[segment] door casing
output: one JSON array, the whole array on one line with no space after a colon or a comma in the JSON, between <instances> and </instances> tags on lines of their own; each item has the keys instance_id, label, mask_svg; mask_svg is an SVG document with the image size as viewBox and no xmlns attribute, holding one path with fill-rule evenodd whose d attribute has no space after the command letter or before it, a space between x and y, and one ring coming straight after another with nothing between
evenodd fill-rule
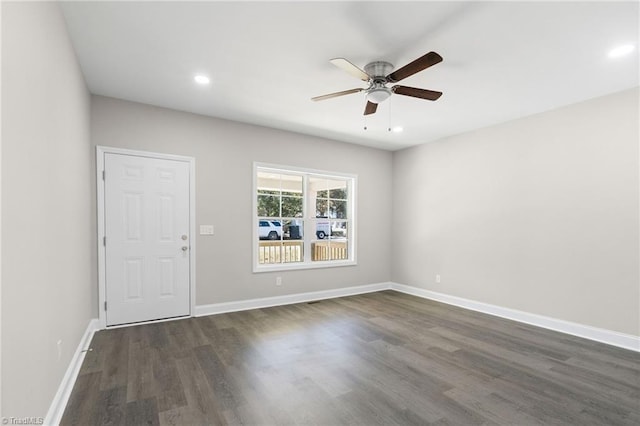
<instances>
[{"instance_id":1,"label":"door casing","mask_svg":"<svg viewBox=\"0 0 640 426\"><path fill-rule=\"evenodd\" d=\"M195 272L196 262L195 187L195 158L184 156L101 146L96 146L96 183L97 205L97 237L98 259L98 295L99 299L98 312L100 329L107 329L105 305L106 297L106 252L104 243L105 231L105 182L103 178L103 172L105 168L104 159L106 153L125 155L189 162L189 226L192 237L190 244L190 277L189 281L190 293L190 317L195 316L195 290L196 276ZM130 326L130 324L110 326L108 328L114 328ZM156 321L148 321L134 324L136 325ZM167 321L172 319L166 319L161 321Z\"/></svg>"}]
</instances>

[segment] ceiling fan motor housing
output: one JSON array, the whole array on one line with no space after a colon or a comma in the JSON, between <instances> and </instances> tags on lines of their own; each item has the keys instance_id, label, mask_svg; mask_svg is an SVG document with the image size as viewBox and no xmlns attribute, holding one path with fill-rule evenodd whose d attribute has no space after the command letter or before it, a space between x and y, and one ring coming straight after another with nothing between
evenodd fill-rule
<instances>
[{"instance_id":1,"label":"ceiling fan motor housing","mask_svg":"<svg viewBox=\"0 0 640 426\"><path fill-rule=\"evenodd\" d=\"M365 67L365 72L374 79L380 78L385 81L386 76L392 72L394 68L393 64L383 61L377 61L369 63Z\"/></svg>"}]
</instances>

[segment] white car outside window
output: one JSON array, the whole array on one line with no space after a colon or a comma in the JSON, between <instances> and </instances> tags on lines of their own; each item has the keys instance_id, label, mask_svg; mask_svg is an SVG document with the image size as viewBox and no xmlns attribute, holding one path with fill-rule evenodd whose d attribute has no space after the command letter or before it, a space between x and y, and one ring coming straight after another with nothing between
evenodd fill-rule
<instances>
[{"instance_id":1,"label":"white car outside window","mask_svg":"<svg viewBox=\"0 0 640 426\"><path fill-rule=\"evenodd\" d=\"M279 221L267 220L259 220L259 226L258 233L260 239L264 239L277 240L281 238L282 234L282 226Z\"/></svg>"}]
</instances>

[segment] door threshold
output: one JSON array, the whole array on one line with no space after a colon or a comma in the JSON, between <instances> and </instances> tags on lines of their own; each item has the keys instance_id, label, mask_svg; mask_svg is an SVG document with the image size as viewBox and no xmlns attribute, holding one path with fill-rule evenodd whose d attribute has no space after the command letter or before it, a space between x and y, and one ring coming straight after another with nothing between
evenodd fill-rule
<instances>
[{"instance_id":1,"label":"door threshold","mask_svg":"<svg viewBox=\"0 0 640 426\"><path fill-rule=\"evenodd\" d=\"M185 315L179 316L157 319L144 321L127 323L122 324L110 325L106 325L104 329L112 329L128 327L136 326L141 325L158 323L178 320L185 319L193 317L192 315L189 314Z\"/></svg>"}]
</instances>

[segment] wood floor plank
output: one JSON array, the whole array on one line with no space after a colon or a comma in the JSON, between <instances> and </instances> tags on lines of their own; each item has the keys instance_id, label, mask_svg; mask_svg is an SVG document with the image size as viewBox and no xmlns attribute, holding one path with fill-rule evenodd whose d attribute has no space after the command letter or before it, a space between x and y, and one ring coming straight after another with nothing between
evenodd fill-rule
<instances>
[{"instance_id":1,"label":"wood floor plank","mask_svg":"<svg viewBox=\"0 0 640 426\"><path fill-rule=\"evenodd\" d=\"M460 404L477 413L489 421L499 425L504 424L534 425L545 424L540 419L528 414L521 409L518 404L493 393L485 394L471 394L460 389L452 389L445 392L445 395Z\"/></svg>"},{"instance_id":2,"label":"wood floor plank","mask_svg":"<svg viewBox=\"0 0 640 426\"><path fill-rule=\"evenodd\" d=\"M427 424L427 419L417 416L412 412L408 411L406 407L400 406L391 401L378 389L365 390L357 388L347 394L340 396L339 401L351 412L353 417L357 418L359 424L370 425L396 425L415 424L413 425Z\"/></svg>"},{"instance_id":3,"label":"wood floor plank","mask_svg":"<svg viewBox=\"0 0 640 426\"><path fill-rule=\"evenodd\" d=\"M159 420L157 404L155 398L144 399L130 402L126 404L125 415L125 425L144 425L155 426L159 425Z\"/></svg>"},{"instance_id":4,"label":"wood floor plank","mask_svg":"<svg viewBox=\"0 0 640 426\"><path fill-rule=\"evenodd\" d=\"M557 399L543 393L535 392L531 391L525 384L521 384L502 379L497 379L488 384L488 390L503 397L521 402L521 410L529 414L534 416L544 424L570 425L587 424L593 424L593 419L584 416L569 407L565 401Z\"/></svg>"},{"instance_id":5,"label":"wood floor plank","mask_svg":"<svg viewBox=\"0 0 640 426\"><path fill-rule=\"evenodd\" d=\"M100 393L100 384L101 372L97 371L79 375L75 383L73 391L62 418L61 425L88 425L93 424L96 415L94 410Z\"/></svg>"},{"instance_id":6,"label":"wood floor plank","mask_svg":"<svg viewBox=\"0 0 640 426\"><path fill-rule=\"evenodd\" d=\"M94 415L90 424L109 425L125 425L126 403L126 395L127 391L126 386L121 386L100 392L93 408Z\"/></svg>"},{"instance_id":7,"label":"wood floor plank","mask_svg":"<svg viewBox=\"0 0 640 426\"><path fill-rule=\"evenodd\" d=\"M127 402L154 397L156 394L155 381L153 375L152 364L151 360L153 349L142 340L136 340L135 342L131 342L129 346L128 369L127 396Z\"/></svg>"},{"instance_id":8,"label":"wood floor plank","mask_svg":"<svg viewBox=\"0 0 640 426\"><path fill-rule=\"evenodd\" d=\"M126 386L128 381L129 336L130 328L121 328L117 329L104 331L109 334L110 338L103 347L98 350L105 353L105 359L100 382L100 390L107 390L115 387Z\"/></svg>"},{"instance_id":9,"label":"wood floor plank","mask_svg":"<svg viewBox=\"0 0 640 426\"><path fill-rule=\"evenodd\" d=\"M239 365L233 365L229 367L229 374L234 382L234 386L239 389L244 398L245 402L236 411L237 415L247 424L281 424L293 424L294 422L286 409L290 401L280 399L289 396L280 382L276 387L269 387L260 379L257 373L253 370L246 369Z\"/></svg>"},{"instance_id":10,"label":"wood floor plank","mask_svg":"<svg viewBox=\"0 0 640 426\"><path fill-rule=\"evenodd\" d=\"M575 337L391 291L356 296L99 331L94 335L62 420L62 425L241 425L377 425L492 425L640 425L640 354Z\"/></svg>"},{"instance_id":11,"label":"wood floor plank","mask_svg":"<svg viewBox=\"0 0 640 426\"><path fill-rule=\"evenodd\" d=\"M220 425L225 424L222 414L222 408L215 397L211 388L206 379L204 374L194 356L179 358L176 362L176 366L181 383L184 389L187 405L161 412L160 417L160 423L173 425L198 424L205 424Z\"/></svg>"},{"instance_id":12,"label":"wood floor plank","mask_svg":"<svg viewBox=\"0 0 640 426\"><path fill-rule=\"evenodd\" d=\"M437 327L429 331L437 335L448 339L453 342L460 349L480 350L501 358L507 360L533 366L537 369L546 370L553 368L556 364L555 359L551 359L544 355L533 353L524 354L520 351L514 351L510 348L494 342L459 334L448 329Z\"/></svg>"},{"instance_id":13,"label":"wood floor plank","mask_svg":"<svg viewBox=\"0 0 640 426\"><path fill-rule=\"evenodd\" d=\"M161 356L162 350L157 349L152 351L152 357L151 357L153 376L155 382L156 394L156 402L159 410L163 411L179 407L186 406L187 402L182 383L180 380L176 364L176 359L172 357L165 357Z\"/></svg>"},{"instance_id":14,"label":"wood floor plank","mask_svg":"<svg viewBox=\"0 0 640 426\"><path fill-rule=\"evenodd\" d=\"M234 387L233 380L229 377L229 373L220 358L211 345L207 345L198 347L194 349L195 356L213 392L216 399L220 404L223 410L233 410L246 402L243 395Z\"/></svg>"}]
</instances>

